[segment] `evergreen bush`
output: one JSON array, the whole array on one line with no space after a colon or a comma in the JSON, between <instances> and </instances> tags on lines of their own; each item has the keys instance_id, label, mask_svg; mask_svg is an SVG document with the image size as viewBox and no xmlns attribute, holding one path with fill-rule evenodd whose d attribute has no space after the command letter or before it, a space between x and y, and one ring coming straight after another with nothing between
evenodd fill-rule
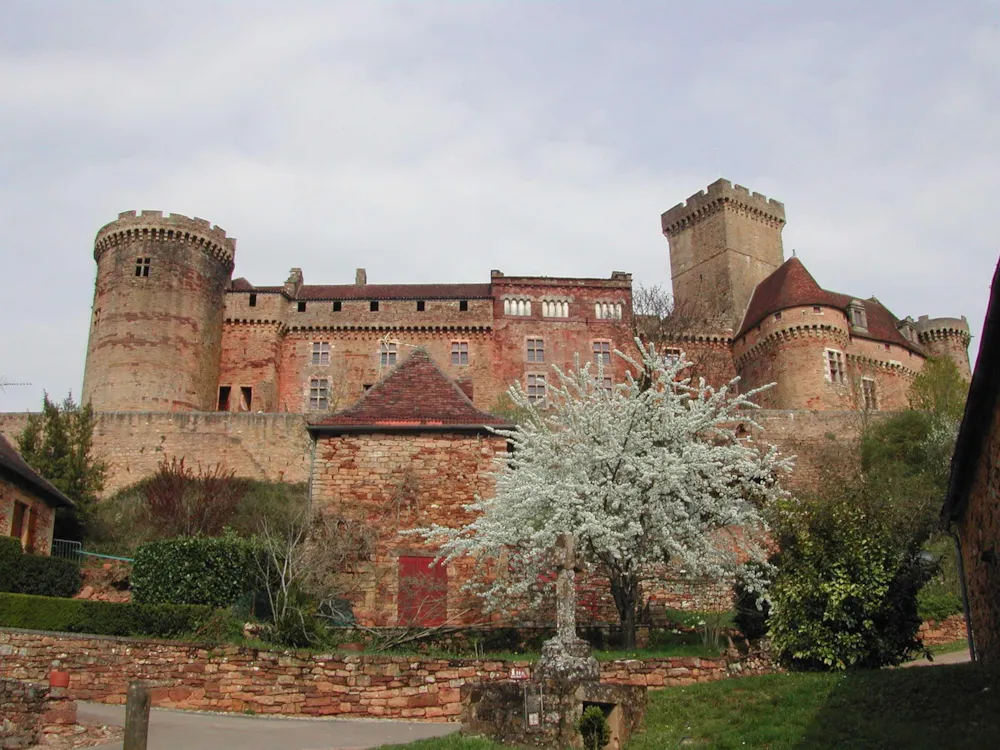
<instances>
[{"instance_id":1,"label":"evergreen bush","mask_svg":"<svg viewBox=\"0 0 1000 750\"><path fill-rule=\"evenodd\" d=\"M611 733L609 724L603 710L599 706L591 705L584 710L578 725L579 730L582 736L585 750L601 750L610 742Z\"/></svg>"},{"instance_id":2,"label":"evergreen bush","mask_svg":"<svg viewBox=\"0 0 1000 750\"><path fill-rule=\"evenodd\" d=\"M133 601L146 604L167 603L201 605L226 608L254 591L258 567L254 557L255 547L252 541L231 535L220 537L186 537L150 542L140 546L137 551L131 577Z\"/></svg>"},{"instance_id":3,"label":"evergreen bush","mask_svg":"<svg viewBox=\"0 0 1000 750\"><path fill-rule=\"evenodd\" d=\"M9 537L2 537L0 541L0 592L6 592L55 597L71 597L79 591L81 582L79 566L71 561L44 555L24 554L19 540Z\"/></svg>"}]
</instances>

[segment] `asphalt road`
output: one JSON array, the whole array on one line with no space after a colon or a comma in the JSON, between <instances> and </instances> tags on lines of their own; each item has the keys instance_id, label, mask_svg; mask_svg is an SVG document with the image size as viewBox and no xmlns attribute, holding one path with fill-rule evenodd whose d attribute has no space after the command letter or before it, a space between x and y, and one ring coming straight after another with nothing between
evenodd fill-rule
<instances>
[{"instance_id":1,"label":"asphalt road","mask_svg":"<svg viewBox=\"0 0 1000 750\"><path fill-rule=\"evenodd\" d=\"M365 750L389 743L403 743L420 739L443 736L458 731L459 723L433 723L392 720L336 719L294 719L215 714L161 709L151 709L148 750L213 750L227 748L242 750ZM82 722L124 726L125 707L81 702L78 707L78 720ZM121 750L122 744L118 742L96 746L93 750Z\"/></svg>"}]
</instances>

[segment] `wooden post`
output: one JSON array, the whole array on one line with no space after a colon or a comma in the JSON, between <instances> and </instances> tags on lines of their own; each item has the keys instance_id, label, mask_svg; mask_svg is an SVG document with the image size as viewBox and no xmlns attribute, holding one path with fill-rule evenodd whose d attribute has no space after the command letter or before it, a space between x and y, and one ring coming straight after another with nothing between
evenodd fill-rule
<instances>
[{"instance_id":1,"label":"wooden post","mask_svg":"<svg viewBox=\"0 0 1000 750\"><path fill-rule=\"evenodd\" d=\"M147 746L149 719L151 700L151 690L149 684L143 680L130 683L127 692L125 727L123 750L146 750Z\"/></svg>"}]
</instances>

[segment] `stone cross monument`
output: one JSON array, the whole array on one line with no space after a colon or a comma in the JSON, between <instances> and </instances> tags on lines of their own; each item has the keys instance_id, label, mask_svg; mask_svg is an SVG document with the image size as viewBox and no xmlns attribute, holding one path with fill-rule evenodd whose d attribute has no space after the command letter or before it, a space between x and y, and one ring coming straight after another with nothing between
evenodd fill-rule
<instances>
[{"instance_id":1,"label":"stone cross monument","mask_svg":"<svg viewBox=\"0 0 1000 750\"><path fill-rule=\"evenodd\" d=\"M578 640L576 629L576 604L575 573L585 570L576 556L574 534L559 534L556 540L554 549L556 566L558 570L556 585L556 602L557 638L564 642L574 642Z\"/></svg>"}]
</instances>

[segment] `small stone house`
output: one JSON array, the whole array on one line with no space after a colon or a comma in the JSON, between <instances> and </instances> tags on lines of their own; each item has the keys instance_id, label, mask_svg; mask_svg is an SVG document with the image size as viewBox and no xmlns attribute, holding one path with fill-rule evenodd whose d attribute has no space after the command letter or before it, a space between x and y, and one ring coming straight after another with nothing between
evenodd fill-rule
<instances>
[{"instance_id":1,"label":"small stone house","mask_svg":"<svg viewBox=\"0 0 1000 750\"><path fill-rule=\"evenodd\" d=\"M432 565L436 550L419 537L399 533L436 524L459 527L473 518L464 508L478 497L489 497L493 490L492 470L496 458L507 454L507 441L488 428L509 427L507 420L474 407L467 382L459 383L446 376L425 349L419 348L367 391L353 406L308 424L315 448L311 472L312 506L343 524L353 524L370 534L374 550L348 595L359 623L375 625L433 625L476 622L480 616L474 601L461 589L469 574L467 564Z\"/></svg>"},{"instance_id":2,"label":"small stone house","mask_svg":"<svg viewBox=\"0 0 1000 750\"><path fill-rule=\"evenodd\" d=\"M951 467L950 483L943 511L944 522L958 535L976 659L1000 666L1000 411L997 406L1000 395L1000 264L994 278L977 361Z\"/></svg>"},{"instance_id":3,"label":"small stone house","mask_svg":"<svg viewBox=\"0 0 1000 750\"><path fill-rule=\"evenodd\" d=\"M56 507L72 507L72 501L28 465L4 436L0 434L0 535L19 538L26 552L46 555L51 553Z\"/></svg>"}]
</instances>

